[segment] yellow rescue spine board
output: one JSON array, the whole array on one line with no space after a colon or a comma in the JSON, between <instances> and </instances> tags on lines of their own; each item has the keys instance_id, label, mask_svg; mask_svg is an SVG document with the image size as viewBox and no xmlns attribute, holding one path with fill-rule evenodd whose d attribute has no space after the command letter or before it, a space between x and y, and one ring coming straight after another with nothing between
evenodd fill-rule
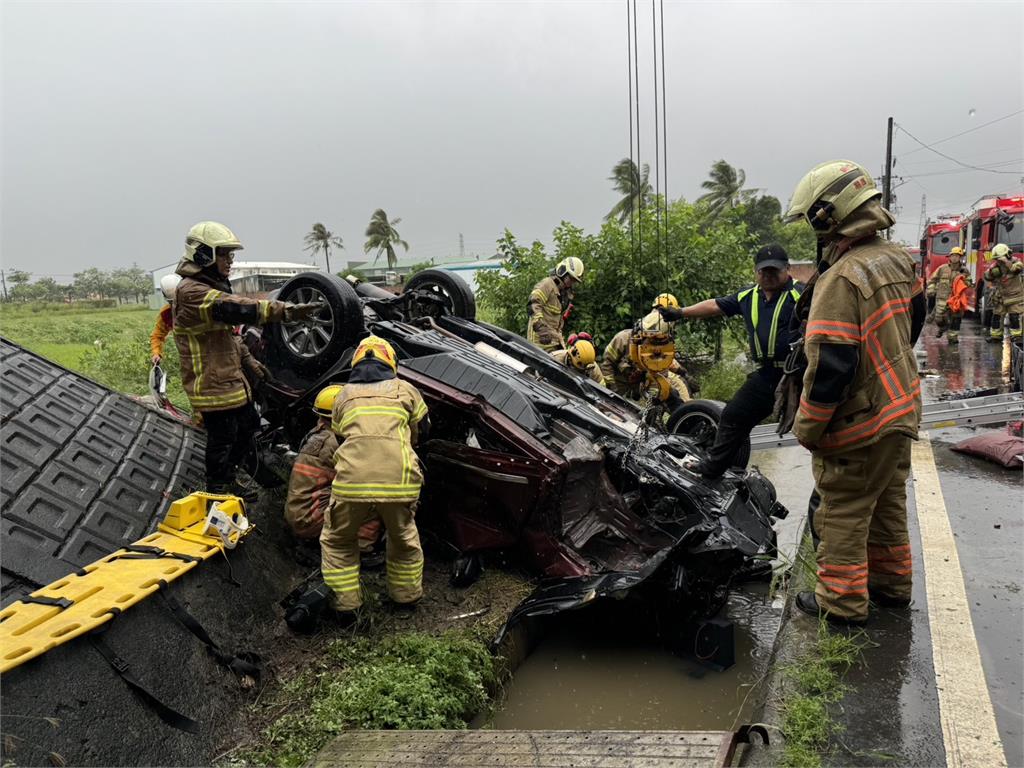
<instances>
[{"instance_id":1,"label":"yellow rescue spine board","mask_svg":"<svg viewBox=\"0 0 1024 768\"><path fill-rule=\"evenodd\" d=\"M207 536L206 515L214 501L225 514L244 516L244 504L238 497L203 493L194 493L172 503L157 531L85 567L80 571L50 584L0 611L0 675L74 638L92 631L214 555L225 550L225 544L217 532ZM250 528L236 535L239 539L254 529Z\"/></svg>"}]
</instances>

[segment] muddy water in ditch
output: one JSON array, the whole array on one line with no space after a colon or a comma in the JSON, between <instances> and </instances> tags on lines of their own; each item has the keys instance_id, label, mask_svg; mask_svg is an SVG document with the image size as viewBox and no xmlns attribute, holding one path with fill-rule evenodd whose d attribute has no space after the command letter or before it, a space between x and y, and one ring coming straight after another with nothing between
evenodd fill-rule
<instances>
[{"instance_id":1,"label":"muddy water in ditch","mask_svg":"<svg viewBox=\"0 0 1024 768\"><path fill-rule=\"evenodd\" d=\"M736 664L725 672L714 671L692 660L675 656L655 640L639 638L635 629L617 620L602 621L600 606L550 623L537 647L517 670L505 693L503 702L489 726L498 729L665 729L706 730L729 729L749 718L759 693L750 689L764 674L779 621L779 608L772 605L765 588L755 586L733 595L724 613L735 623Z\"/></svg>"}]
</instances>

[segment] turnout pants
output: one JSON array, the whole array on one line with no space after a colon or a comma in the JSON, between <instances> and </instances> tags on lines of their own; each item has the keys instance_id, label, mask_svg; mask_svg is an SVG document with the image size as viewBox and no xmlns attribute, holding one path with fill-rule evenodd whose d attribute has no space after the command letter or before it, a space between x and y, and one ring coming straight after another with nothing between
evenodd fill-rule
<instances>
[{"instance_id":1,"label":"turnout pants","mask_svg":"<svg viewBox=\"0 0 1024 768\"><path fill-rule=\"evenodd\" d=\"M207 489L212 492L226 490L228 486L234 482L236 469L245 457L251 446L253 437L259 427L259 417L252 402L240 407L221 411L207 411L202 413L206 434L205 468Z\"/></svg>"},{"instance_id":2,"label":"turnout pants","mask_svg":"<svg viewBox=\"0 0 1024 768\"><path fill-rule=\"evenodd\" d=\"M714 443L708 451L704 464L704 472L710 476L720 476L733 464L742 447L749 444L750 431L758 424L771 415L775 402L775 391L782 374L781 369L760 368L749 374L744 383L724 408Z\"/></svg>"},{"instance_id":3,"label":"turnout pants","mask_svg":"<svg viewBox=\"0 0 1024 768\"><path fill-rule=\"evenodd\" d=\"M912 585L912 564L906 513L906 481L909 473L911 438L901 434L889 434L874 444L831 456L813 455L813 469L820 505L814 515L814 527L820 539L817 551L817 583L815 591L819 607L842 618L861 619L867 618L869 593L909 599Z\"/></svg>"},{"instance_id":4,"label":"turnout pants","mask_svg":"<svg viewBox=\"0 0 1024 768\"><path fill-rule=\"evenodd\" d=\"M337 611L350 611L361 607L359 534L362 526L379 516L386 529L386 552L387 592L395 603L414 603L422 597L423 554L414 518L417 501L350 501L334 498L325 513L323 530L320 537L323 578L333 592L332 605Z\"/></svg>"},{"instance_id":5,"label":"turnout pants","mask_svg":"<svg viewBox=\"0 0 1024 768\"><path fill-rule=\"evenodd\" d=\"M963 315L963 312L957 313L952 311L945 300L940 300L936 302L935 313L935 320L940 333L948 331L947 337L950 342L957 343Z\"/></svg>"}]
</instances>

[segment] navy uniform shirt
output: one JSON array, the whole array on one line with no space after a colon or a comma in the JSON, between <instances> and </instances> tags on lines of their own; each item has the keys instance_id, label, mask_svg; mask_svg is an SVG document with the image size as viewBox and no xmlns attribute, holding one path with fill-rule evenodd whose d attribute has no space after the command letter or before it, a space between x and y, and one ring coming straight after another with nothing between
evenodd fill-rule
<instances>
[{"instance_id":1,"label":"navy uniform shirt","mask_svg":"<svg viewBox=\"0 0 1024 768\"><path fill-rule=\"evenodd\" d=\"M790 329L793 310L804 287L790 279L770 302L760 287L756 285L744 289L734 294L714 299L726 316L742 315L749 339L751 358L762 368L781 368L789 354L792 337Z\"/></svg>"}]
</instances>

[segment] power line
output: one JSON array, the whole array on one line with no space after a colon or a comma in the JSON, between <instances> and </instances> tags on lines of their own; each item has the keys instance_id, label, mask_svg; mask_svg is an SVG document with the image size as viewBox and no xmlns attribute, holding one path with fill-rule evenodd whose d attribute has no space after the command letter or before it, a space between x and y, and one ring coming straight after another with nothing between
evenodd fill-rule
<instances>
[{"instance_id":1,"label":"power line","mask_svg":"<svg viewBox=\"0 0 1024 768\"><path fill-rule=\"evenodd\" d=\"M1002 121L1023 113L1024 109L1022 109L1004 116L967 130L961 132L937 141L933 142L932 146L943 143ZM923 144L921 148L909 151L908 155L918 152L925 148L932 148Z\"/></svg>"},{"instance_id":2,"label":"power line","mask_svg":"<svg viewBox=\"0 0 1024 768\"><path fill-rule=\"evenodd\" d=\"M989 173L1018 175L1024 171L1020 170L1012 171L1006 171L990 169L972 165L965 163L934 148L918 139L901 125L897 124L897 128L904 133L914 141L921 145L921 147L945 158L965 168Z\"/></svg>"}]
</instances>

